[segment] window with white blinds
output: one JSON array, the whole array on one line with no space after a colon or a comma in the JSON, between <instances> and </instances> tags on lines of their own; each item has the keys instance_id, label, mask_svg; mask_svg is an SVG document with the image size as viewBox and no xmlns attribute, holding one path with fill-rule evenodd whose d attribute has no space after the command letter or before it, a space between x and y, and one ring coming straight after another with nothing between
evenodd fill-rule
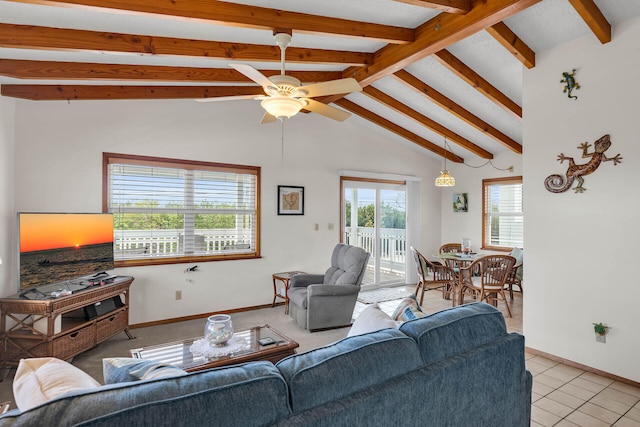
<instances>
[{"instance_id":1,"label":"window with white blinds","mask_svg":"<svg viewBox=\"0 0 640 427\"><path fill-rule=\"evenodd\" d=\"M509 250L515 247L523 248L523 204L522 177L508 177L510 178L483 179L483 249Z\"/></svg>"},{"instance_id":2,"label":"window with white blinds","mask_svg":"<svg viewBox=\"0 0 640 427\"><path fill-rule=\"evenodd\" d=\"M115 254L117 265L145 265L150 264L259 257L259 190L260 168L256 167L104 153L104 169L103 210L114 214Z\"/></svg>"}]
</instances>

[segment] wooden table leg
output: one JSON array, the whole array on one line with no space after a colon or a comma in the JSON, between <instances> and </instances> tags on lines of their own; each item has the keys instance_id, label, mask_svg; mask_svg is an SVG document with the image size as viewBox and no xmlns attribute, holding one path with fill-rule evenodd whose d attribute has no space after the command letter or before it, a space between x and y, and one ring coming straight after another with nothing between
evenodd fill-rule
<instances>
[{"instance_id":1,"label":"wooden table leg","mask_svg":"<svg viewBox=\"0 0 640 427\"><path fill-rule=\"evenodd\" d=\"M284 295L285 301L285 315L288 315L289 313L289 303L288 292L290 279L284 279L283 282L285 286L285 297Z\"/></svg>"},{"instance_id":2,"label":"wooden table leg","mask_svg":"<svg viewBox=\"0 0 640 427\"><path fill-rule=\"evenodd\" d=\"M276 281L276 277L274 276L272 277L273 281L273 287L274 295L272 305L272 307L275 307L275 304L278 293L277 292Z\"/></svg>"}]
</instances>

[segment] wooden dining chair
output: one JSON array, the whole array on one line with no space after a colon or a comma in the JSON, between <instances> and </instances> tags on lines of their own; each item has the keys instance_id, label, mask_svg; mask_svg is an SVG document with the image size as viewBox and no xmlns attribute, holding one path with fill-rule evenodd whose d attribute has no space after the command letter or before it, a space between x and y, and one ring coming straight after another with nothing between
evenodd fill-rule
<instances>
[{"instance_id":1,"label":"wooden dining chair","mask_svg":"<svg viewBox=\"0 0 640 427\"><path fill-rule=\"evenodd\" d=\"M465 293L470 293L480 301L492 302L496 306L500 296L506 306L509 317L512 317L510 307L505 294L505 283L516 261L514 257L507 255L488 255L477 259L468 266L460 268L459 277L459 298L460 304L464 304L464 297Z\"/></svg>"},{"instance_id":2,"label":"wooden dining chair","mask_svg":"<svg viewBox=\"0 0 640 427\"><path fill-rule=\"evenodd\" d=\"M439 253L457 252L461 252L462 251L462 247L461 243L446 243L439 248Z\"/></svg>"},{"instance_id":3,"label":"wooden dining chair","mask_svg":"<svg viewBox=\"0 0 640 427\"><path fill-rule=\"evenodd\" d=\"M439 254L446 253L458 253L462 252L462 243L446 243L439 248ZM445 259L446 266L447 265L453 269L457 280L457 275L459 270L460 264L457 260Z\"/></svg>"},{"instance_id":4,"label":"wooden dining chair","mask_svg":"<svg viewBox=\"0 0 640 427\"><path fill-rule=\"evenodd\" d=\"M429 261L426 257L413 247L409 247L412 253L415 261L418 275L418 282L416 288L416 297L420 295L419 305L422 305L425 291L432 289L442 289L443 297L445 300L448 296L452 299L452 303L455 303L455 289L456 277L454 272L449 266Z\"/></svg>"}]
</instances>

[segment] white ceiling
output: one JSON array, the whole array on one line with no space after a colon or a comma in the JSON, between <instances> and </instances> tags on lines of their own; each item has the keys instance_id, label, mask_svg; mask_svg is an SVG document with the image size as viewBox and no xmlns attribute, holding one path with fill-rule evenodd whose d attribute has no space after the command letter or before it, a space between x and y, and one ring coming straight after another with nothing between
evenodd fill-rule
<instances>
[{"instance_id":1,"label":"white ceiling","mask_svg":"<svg viewBox=\"0 0 640 427\"><path fill-rule=\"evenodd\" d=\"M0 23L29 25L106 32L267 45L275 45L272 31L215 24L196 20L176 19L154 15L139 15L109 10L91 10L31 4L2 0L0 4ZM408 28L412 29L438 15L440 11L389 0L252 0L235 3ZM503 22L536 53L586 34L591 34L595 43L601 43L567 0L543 0ZM404 69L517 142L522 143L522 128L521 119L497 105L431 57L407 65ZM522 75L524 66L486 31L481 31L448 47L449 51L518 105L522 103ZM0 44L0 59L51 61L214 68L228 68L228 61L197 57L65 51L7 48ZM385 77L375 82L373 86L495 155L509 149L392 77ZM384 47L386 43L363 38L306 34L294 31L291 47L300 47L374 53ZM354 93L345 98L442 147L443 136L392 110L362 93ZM0 72L0 85L32 84L135 85L204 85L212 83L111 80L113 81L49 79L26 80L4 76ZM611 43L615 43L615 24L640 15L640 0L594 0L614 30ZM288 62L286 70L344 71L347 66ZM458 145L451 144L454 153L473 163L478 157ZM250 62L255 68L279 70L278 62ZM365 120L352 116L349 120ZM246 120L260 120L252 116ZM368 126L378 126L367 121Z\"/></svg>"}]
</instances>

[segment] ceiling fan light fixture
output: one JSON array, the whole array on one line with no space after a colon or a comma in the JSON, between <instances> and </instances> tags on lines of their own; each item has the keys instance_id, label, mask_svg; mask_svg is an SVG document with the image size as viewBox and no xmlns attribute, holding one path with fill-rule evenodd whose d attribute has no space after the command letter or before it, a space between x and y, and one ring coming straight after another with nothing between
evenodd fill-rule
<instances>
[{"instance_id":1,"label":"ceiling fan light fixture","mask_svg":"<svg viewBox=\"0 0 640 427\"><path fill-rule=\"evenodd\" d=\"M298 113L307 103L303 100L285 96L274 96L262 100L261 105L268 113L278 119L283 120L291 117Z\"/></svg>"}]
</instances>

